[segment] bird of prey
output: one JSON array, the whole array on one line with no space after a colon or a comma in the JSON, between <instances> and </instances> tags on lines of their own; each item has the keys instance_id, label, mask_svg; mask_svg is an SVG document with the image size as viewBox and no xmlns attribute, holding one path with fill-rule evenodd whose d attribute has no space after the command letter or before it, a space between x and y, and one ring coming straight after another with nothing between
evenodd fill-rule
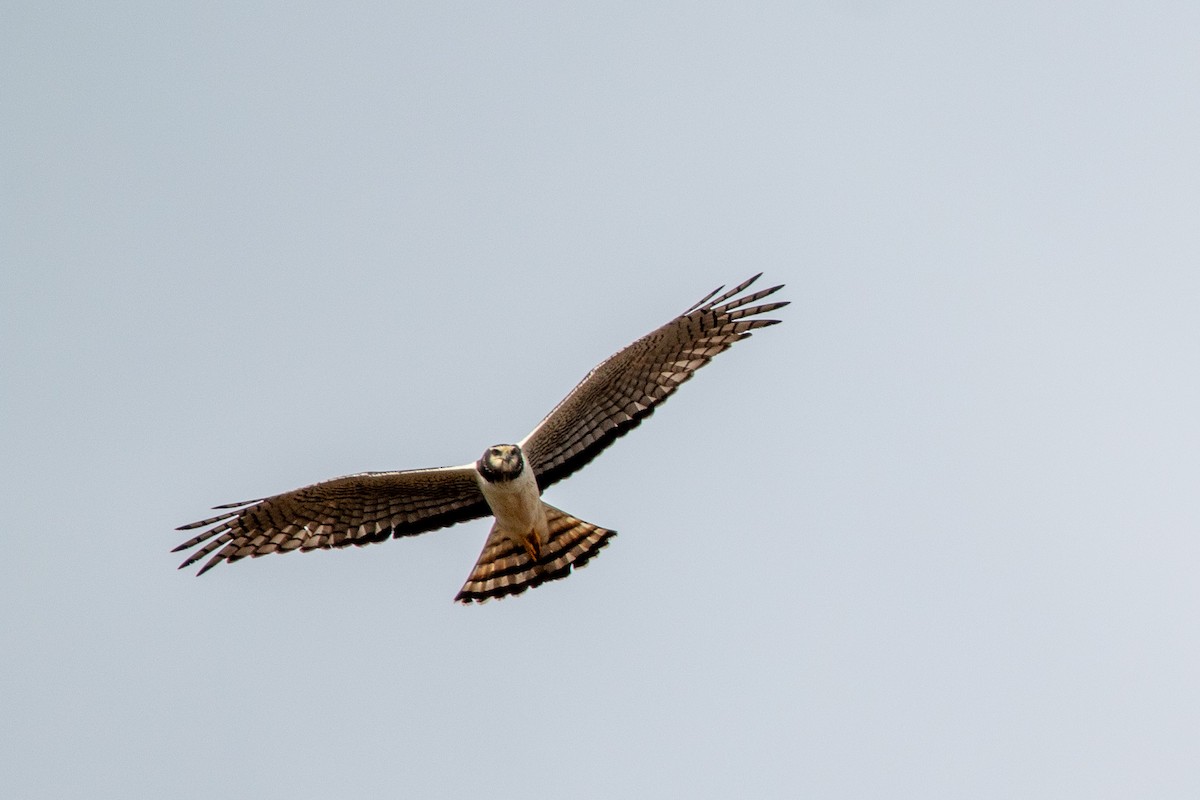
<instances>
[{"instance_id":1,"label":"bird of prey","mask_svg":"<svg viewBox=\"0 0 1200 800\"><path fill-rule=\"evenodd\" d=\"M490 446L476 462L454 467L365 473L336 478L266 498L215 507L221 514L183 526L177 530L207 528L173 550L177 552L200 546L180 565L182 569L212 554L197 575L220 563L277 552L337 548L414 535L491 514L495 519L479 559L455 599L466 604L511 595L566 576L589 561L616 532L580 520L543 501L540 493L590 462L613 441L635 427L703 365L754 330L780 322L760 316L788 304L783 301L754 304L781 289L782 285L743 294L762 273L727 291L717 288L677 317L597 365L520 443Z\"/></svg>"}]
</instances>

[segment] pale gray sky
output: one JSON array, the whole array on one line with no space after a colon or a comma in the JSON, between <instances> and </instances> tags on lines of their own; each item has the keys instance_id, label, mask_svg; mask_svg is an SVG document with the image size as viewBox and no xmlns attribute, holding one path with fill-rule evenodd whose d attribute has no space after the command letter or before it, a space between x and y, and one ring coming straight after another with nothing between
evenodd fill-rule
<instances>
[{"instance_id":1,"label":"pale gray sky","mask_svg":"<svg viewBox=\"0 0 1200 800\"><path fill-rule=\"evenodd\" d=\"M1200 794L1200 373L1200 11L1194 3L428 4L8 3L0 14L0 477L5 515L0 564L0 796L18 798L629 797L1192 798ZM652 418L547 499L621 535L577 576L479 609L451 604L488 531L483 521L361 550L273 557L222 567L199 579L175 570L175 528L208 508L355 471L465 463L494 442L519 440L595 363L723 284L760 272L787 285L785 321L717 359Z\"/></svg>"}]
</instances>

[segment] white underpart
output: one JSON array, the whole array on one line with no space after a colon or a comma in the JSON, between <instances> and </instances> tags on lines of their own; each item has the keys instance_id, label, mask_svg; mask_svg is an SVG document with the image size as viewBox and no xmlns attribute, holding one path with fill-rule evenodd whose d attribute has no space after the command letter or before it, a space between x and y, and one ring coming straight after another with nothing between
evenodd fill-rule
<instances>
[{"instance_id":1,"label":"white underpart","mask_svg":"<svg viewBox=\"0 0 1200 800\"><path fill-rule=\"evenodd\" d=\"M527 463L521 474L511 481L490 483L480 475L477 479L482 492L495 518L493 531L498 530L516 543L523 543L534 533L539 543L545 544L549 536L548 525L536 482Z\"/></svg>"}]
</instances>

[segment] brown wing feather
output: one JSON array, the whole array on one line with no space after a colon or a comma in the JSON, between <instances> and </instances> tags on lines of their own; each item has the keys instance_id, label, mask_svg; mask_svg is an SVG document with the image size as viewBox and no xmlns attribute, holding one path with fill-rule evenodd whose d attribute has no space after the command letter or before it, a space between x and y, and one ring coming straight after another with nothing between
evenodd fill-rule
<instances>
[{"instance_id":1,"label":"brown wing feather","mask_svg":"<svg viewBox=\"0 0 1200 800\"><path fill-rule=\"evenodd\" d=\"M490 511L477 484L473 467L461 467L395 472L364 473L329 480L264 499L218 507L239 509L180 527L181 531L213 526L173 549L176 553L205 543L179 566L184 568L215 552L196 574L202 574L217 564L270 553L361 545L394 537L414 535L463 521L488 515Z\"/></svg>"},{"instance_id":2,"label":"brown wing feather","mask_svg":"<svg viewBox=\"0 0 1200 800\"><path fill-rule=\"evenodd\" d=\"M723 287L719 287L674 320L638 340L600 364L520 443L527 460L533 467L542 490L586 465L618 437L635 427L703 365L755 329L775 324L780 321L757 316L788 305L787 301L750 305L782 289L781 285L741 295L762 273L717 296Z\"/></svg>"}]
</instances>

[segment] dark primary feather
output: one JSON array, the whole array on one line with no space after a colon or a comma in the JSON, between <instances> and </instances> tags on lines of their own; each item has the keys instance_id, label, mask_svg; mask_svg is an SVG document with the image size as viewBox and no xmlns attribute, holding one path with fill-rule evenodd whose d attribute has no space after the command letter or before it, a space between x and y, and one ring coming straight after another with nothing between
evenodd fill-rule
<instances>
[{"instance_id":1,"label":"dark primary feather","mask_svg":"<svg viewBox=\"0 0 1200 800\"><path fill-rule=\"evenodd\" d=\"M786 301L750 305L780 290L781 285L742 295L762 273L719 295L724 286L716 289L675 319L628 346L594 368L521 444L527 462L533 466L542 490L586 465L617 438L638 425L702 366L737 341L750 336L752 330L780 322L757 316L788 305Z\"/></svg>"},{"instance_id":2,"label":"dark primary feather","mask_svg":"<svg viewBox=\"0 0 1200 800\"><path fill-rule=\"evenodd\" d=\"M237 509L178 528L182 531L213 526L175 548L179 552L205 543L180 565L182 569L215 552L197 574L201 574L221 562L270 553L361 545L394 537L413 535L491 514L476 482L474 468L466 467L396 472L363 473L329 480L264 499L216 507Z\"/></svg>"}]
</instances>

